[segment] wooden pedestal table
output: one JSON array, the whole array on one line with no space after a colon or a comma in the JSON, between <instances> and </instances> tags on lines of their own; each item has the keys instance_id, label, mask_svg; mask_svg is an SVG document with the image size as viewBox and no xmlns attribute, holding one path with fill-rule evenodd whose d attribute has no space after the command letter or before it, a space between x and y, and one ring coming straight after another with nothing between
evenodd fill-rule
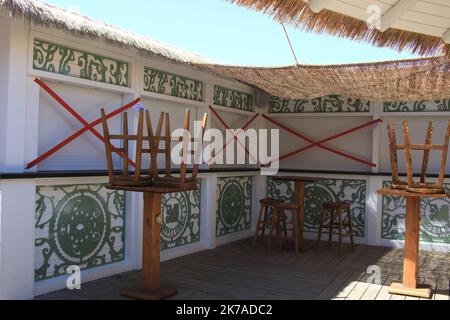
<instances>
[{"instance_id":1,"label":"wooden pedestal table","mask_svg":"<svg viewBox=\"0 0 450 320\"><path fill-rule=\"evenodd\" d=\"M321 178L304 177L296 176L277 176L272 179L276 181L281 181L294 182L294 197L293 202L298 205L299 208L297 212L298 216L299 244L299 250L302 252L306 251L304 247L304 228L305 206L305 183L313 183L323 179Z\"/></svg>"},{"instance_id":2,"label":"wooden pedestal table","mask_svg":"<svg viewBox=\"0 0 450 320\"><path fill-rule=\"evenodd\" d=\"M406 209L406 224L405 237L404 260L403 283L393 283L390 288L389 293L430 299L432 295L431 287L418 284L419 247L420 233L420 224L421 198L449 198L449 195L445 194L423 194L388 188L377 191L379 194L387 196L397 196L406 197L407 202Z\"/></svg>"},{"instance_id":3,"label":"wooden pedestal table","mask_svg":"<svg viewBox=\"0 0 450 320\"><path fill-rule=\"evenodd\" d=\"M160 283L160 227L163 222L161 203L163 194L170 193L175 193L193 190L196 188L137 187L131 187L110 185L106 188L114 190L122 190L134 192L142 192L144 200L143 225L143 253L142 266L143 281L141 287L121 290L121 294L127 297L142 300L162 300L176 294L177 290L174 288L161 288Z\"/></svg>"}]
</instances>

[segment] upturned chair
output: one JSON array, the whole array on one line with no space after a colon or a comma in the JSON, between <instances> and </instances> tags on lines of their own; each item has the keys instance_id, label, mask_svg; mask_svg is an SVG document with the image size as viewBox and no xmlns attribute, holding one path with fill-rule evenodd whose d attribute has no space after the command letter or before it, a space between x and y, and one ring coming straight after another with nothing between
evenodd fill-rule
<instances>
[{"instance_id":1,"label":"upturned chair","mask_svg":"<svg viewBox=\"0 0 450 320\"><path fill-rule=\"evenodd\" d=\"M193 155L197 157L196 150L189 151L189 144L192 142L199 142L195 139L203 140L207 122L207 114L204 114L201 125L201 137L196 137L189 140L188 137L175 138L171 137L170 114L161 112L157 126L156 132L153 131L151 115L149 111L140 110L138 118L137 132L134 136L129 134L128 119L128 114L124 112L123 117L122 134L110 134L105 112L102 108L101 113L105 143L105 147L108 170L109 181L111 185L122 186L131 186L135 187L144 186L169 187L179 188L192 189L197 187L197 179L199 167L199 158L193 165L191 177L187 177L187 158ZM182 142L182 148L181 153L182 161L179 176L172 175L172 156L171 151L172 142ZM130 172L129 167L130 163L129 150L129 141L136 141L135 166L134 172ZM122 170L115 170L112 154L113 150L123 154L123 163ZM158 163L158 155L162 153L165 157L165 176L159 176ZM150 159L148 173L143 173L142 165L144 154L150 154ZM188 109L185 114L184 129L189 131L190 127L190 112ZM122 148L112 147L111 140L121 141ZM147 132L147 136L144 136L144 122L146 122ZM162 135L162 129L165 124L165 135ZM148 142L148 148L144 148L144 142ZM164 142L164 148L160 149L161 142Z\"/></svg>"},{"instance_id":2,"label":"upturned chair","mask_svg":"<svg viewBox=\"0 0 450 320\"><path fill-rule=\"evenodd\" d=\"M189 140L188 137L174 138L171 135L170 117L169 114L165 114L165 136L160 137L159 141L164 141L164 149L159 149L159 147L153 151L153 154L161 153L165 155L165 176L154 175L154 181L157 185L172 187L193 186L197 184L197 179L199 167L196 150L189 151L189 147L190 143L195 143L197 138L199 138L202 142L206 128L208 115L205 113L202 119L201 126L201 137L195 137ZM172 162L171 158L172 146L173 142L182 143L181 157L182 161L180 167L179 177L172 174ZM188 108L185 114L184 125L183 129L188 133L190 130L190 111ZM193 156L195 160L193 165L191 177L187 177L187 168L188 158Z\"/></svg>"},{"instance_id":3,"label":"upturned chair","mask_svg":"<svg viewBox=\"0 0 450 320\"><path fill-rule=\"evenodd\" d=\"M109 181L111 185L136 186L150 184L152 181L151 177L147 175L143 175L141 170L142 156L142 148L144 136L144 111L140 109L138 120L137 134L133 135L129 135L128 124L128 113L123 113L123 120L122 129L123 133L118 135L114 134L110 134L109 128L107 122L105 110L101 108L101 113L105 143L105 147L108 170ZM129 171L130 160L129 153L129 141L136 141L136 148L135 159L136 163L134 172ZM122 170L115 171L113 160L112 153L114 150L119 152L123 154L123 159ZM122 147L118 148L115 146L113 151L112 143L113 140L120 140Z\"/></svg>"},{"instance_id":4,"label":"upturned chair","mask_svg":"<svg viewBox=\"0 0 450 320\"><path fill-rule=\"evenodd\" d=\"M443 144L432 144L433 136L433 132L434 128L432 123L430 122L428 127L426 139L424 144L411 144L409 125L406 120L402 123L403 131L403 137L404 141L402 145L397 144L395 128L393 123L388 123L388 136L390 152L390 157L392 172L392 189L404 190L417 193L426 194L438 194L445 193L443 186L444 182L446 165L447 161L450 135L450 120L448 123L447 129ZM436 183L430 183L426 181L429 161L431 151L440 151L442 152L439 176ZM423 151L424 155L423 157L421 173L419 182L414 180L412 157L413 151ZM399 179L397 151L403 150L405 155L406 165L407 181L403 181Z\"/></svg>"}]
</instances>

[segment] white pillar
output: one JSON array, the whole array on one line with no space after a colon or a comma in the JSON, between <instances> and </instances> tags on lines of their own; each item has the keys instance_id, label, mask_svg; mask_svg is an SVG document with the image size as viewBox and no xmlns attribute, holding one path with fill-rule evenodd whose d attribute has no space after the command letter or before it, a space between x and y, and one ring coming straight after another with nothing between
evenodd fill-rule
<instances>
[{"instance_id":1,"label":"white pillar","mask_svg":"<svg viewBox=\"0 0 450 320\"><path fill-rule=\"evenodd\" d=\"M8 62L9 68L6 82L7 86L6 95L1 97L3 105L2 113L5 116L3 125L5 126L3 140L4 147L2 157L3 161L2 166L3 172L23 172L26 164L27 157L32 157L36 154L37 144L37 123L36 110L38 102L38 89L34 86L30 84L30 80L27 76L28 69L28 30L22 25L10 25L10 32ZM28 134L28 129L31 124L34 136ZM31 109L31 114L29 114L28 105ZM31 89L31 95L27 94Z\"/></svg>"},{"instance_id":2,"label":"white pillar","mask_svg":"<svg viewBox=\"0 0 450 320\"><path fill-rule=\"evenodd\" d=\"M6 66L0 77L0 84L2 88L0 92L0 125L2 129L0 137L0 171L4 173L22 173L27 162L35 158L37 154L39 89L28 75L29 47L29 33L27 23L13 23L9 22L0 26L0 44L2 48L0 56L0 66ZM0 211L0 299L31 299L34 295L35 225L35 208L36 186L34 180L1 180L0 185L1 198Z\"/></svg>"},{"instance_id":3,"label":"white pillar","mask_svg":"<svg viewBox=\"0 0 450 320\"><path fill-rule=\"evenodd\" d=\"M0 284L0 299L32 299L34 296L34 273L35 251L35 204L36 186L33 180L3 180L0 184Z\"/></svg>"},{"instance_id":4,"label":"white pillar","mask_svg":"<svg viewBox=\"0 0 450 320\"><path fill-rule=\"evenodd\" d=\"M382 124L377 124L374 128L372 132L372 162L377 166L372 168L372 172L375 173L381 172L380 171L379 167L380 163L380 146L381 148L380 140ZM381 118L382 113L383 103L381 102L372 102L373 118L375 120Z\"/></svg>"},{"instance_id":5,"label":"white pillar","mask_svg":"<svg viewBox=\"0 0 450 320\"><path fill-rule=\"evenodd\" d=\"M366 204L366 243L373 246L380 245L380 240L382 224L382 196L377 193L378 190L382 188L383 177L373 176L368 178L368 184Z\"/></svg>"},{"instance_id":6,"label":"white pillar","mask_svg":"<svg viewBox=\"0 0 450 320\"><path fill-rule=\"evenodd\" d=\"M216 248L216 226L217 204L217 182L218 178L216 174L208 174L207 178L202 180L201 191L201 202L200 233L201 243L208 249L212 249Z\"/></svg>"}]
</instances>

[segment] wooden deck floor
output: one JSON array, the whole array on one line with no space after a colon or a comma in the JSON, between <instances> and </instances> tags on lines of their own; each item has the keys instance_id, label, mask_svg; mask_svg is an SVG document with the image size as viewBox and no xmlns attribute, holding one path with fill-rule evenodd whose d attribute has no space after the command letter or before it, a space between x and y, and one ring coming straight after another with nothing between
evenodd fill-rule
<instances>
[{"instance_id":1,"label":"wooden deck floor","mask_svg":"<svg viewBox=\"0 0 450 320\"><path fill-rule=\"evenodd\" d=\"M254 249L251 245L251 240L248 239L220 247L214 250L202 252L162 263L161 270L163 284L178 288L178 294L170 299L183 300L204 300L277 299L300 300L304 299L375 300L407 300L412 298L388 294L388 288L391 283L401 279L402 267L402 251L387 248L358 246L353 254L346 246L343 256L339 258L336 247L328 249L324 242L318 253L313 250L306 252L297 260L293 252L274 248L271 255L266 255L265 248L262 243ZM108 300L127 299L119 295L120 288L137 286L140 281L140 272L130 272L83 284L80 291L63 290L38 297L37 299L90 299ZM433 286L434 292L433 299L449 300L450 262L450 254L427 252L422 251L420 261L420 278L422 282ZM377 265L380 269L380 284L373 284L367 271L368 266Z\"/></svg>"}]
</instances>

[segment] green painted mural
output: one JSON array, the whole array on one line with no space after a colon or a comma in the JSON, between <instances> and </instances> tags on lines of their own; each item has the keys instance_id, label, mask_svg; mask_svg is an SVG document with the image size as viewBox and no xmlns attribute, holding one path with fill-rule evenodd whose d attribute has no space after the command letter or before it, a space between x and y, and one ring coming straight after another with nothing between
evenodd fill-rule
<instances>
[{"instance_id":1,"label":"green painted mural","mask_svg":"<svg viewBox=\"0 0 450 320\"><path fill-rule=\"evenodd\" d=\"M150 68L146 67L144 71L144 90L148 92L156 93L196 101L203 101L203 82L185 77Z\"/></svg>"},{"instance_id":2,"label":"green painted mural","mask_svg":"<svg viewBox=\"0 0 450 320\"><path fill-rule=\"evenodd\" d=\"M230 89L215 85L214 90L213 100L215 105L236 109L244 111L253 112L254 110L254 104L253 106L254 100L253 95L246 93Z\"/></svg>"},{"instance_id":3,"label":"green painted mural","mask_svg":"<svg viewBox=\"0 0 450 320\"><path fill-rule=\"evenodd\" d=\"M161 226L161 249L163 250L195 243L200 241L200 190L186 192L180 193L164 194L162 203L163 213L163 223Z\"/></svg>"},{"instance_id":4,"label":"green painted mural","mask_svg":"<svg viewBox=\"0 0 450 320\"><path fill-rule=\"evenodd\" d=\"M356 180L344 179L342 180L329 179L314 183L307 183L305 187L305 196L306 200L305 207L305 232L317 232L320 223L322 204L331 201L348 201L352 202L351 209L353 227L355 236L361 237L365 237L365 219L366 197L366 180ZM281 199L290 203L293 198L293 182L276 181L269 177L267 195L271 198Z\"/></svg>"},{"instance_id":5,"label":"green painted mural","mask_svg":"<svg viewBox=\"0 0 450 320\"><path fill-rule=\"evenodd\" d=\"M328 96L312 99L302 99L294 100L284 99L274 96L271 97L269 104L269 113L343 113L352 112L369 113L371 110L371 106L370 101L354 98L347 98L337 95L328 95Z\"/></svg>"},{"instance_id":6,"label":"green painted mural","mask_svg":"<svg viewBox=\"0 0 450 320\"><path fill-rule=\"evenodd\" d=\"M120 60L109 58L96 54L90 53L42 40L34 39L33 56L33 69L48 72L89 80L99 82L125 87L129 87L129 64Z\"/></svg>"},{"instance_id":7,"label":"green painted mural","mask_svg":"<svg viewBox=\"0 0 450 320\"><path fill-rule=\"evenodd\" d=\"M74 265L84 269L106 265L124 260L125 224L125 193L121 191L111 191L106 189L104 185L72 185L68 186L46 186L37 188L35 227L36 233L35 246L36 250L35 267L35 280L39 281L66 274L67 267Z\"/></svg>"},{"instance_id":8,"label":"green painted mural","mask_svg":"<svg viewBox=\"0 0 450 320\"><path fill-rule=\"evenodd\" d=\"M217 187L218 197L218 203L216 227L216 234L218 237L241 231L247 230L251 228L251 213L252 191L252 177L227 177L223 178L219 178Z\"/></svg>"},{"instance_id":9,"label":"green painted mural","mask_svg":"<svg viewBox=\"0 0 450 320\"><path fill-rule=\"evenodd\" d=\"M450 199L440 199L424 198L421 203L421 209L422 215L421 219L420 234L421 241L432 243L439 243L450 244ZM405 197L383 196L382 207L382 221L381 238L388 240L405 240L405 223L406 201ZM390 182L384 180L383 187L390 187ZM450 189L450 184L446 184L446 188Z\"/></svg>"},{"instance_id":10,"label":"green painted mural","mask_svg":"<svg viewBox=\"0 0 450 320\"><path fill-rule=\"evenodd\" d=\"M445 99L441 100L427 101L425 100L409 102L408 101L392 102L384 102L384 112L389 112L393 113L400 112L450 112L450 99Z\"/></svg>"}]
</instances>

